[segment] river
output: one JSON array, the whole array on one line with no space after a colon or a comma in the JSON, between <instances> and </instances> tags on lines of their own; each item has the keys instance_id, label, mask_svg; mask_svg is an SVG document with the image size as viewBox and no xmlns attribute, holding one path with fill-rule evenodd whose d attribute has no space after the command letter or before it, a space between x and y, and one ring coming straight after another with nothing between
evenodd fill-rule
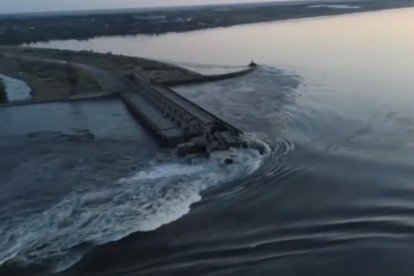
<instances>
[{"instance_id":1,"label":"river","mask_svg":"<svg viewBox=\"0 0 414 276\"><path fill-rule=\"evenodd\" d=\"M71 197L67 206L71 206L76 228L53 228L63 232L55 238L61 242L65 234L72 236L77 228L82 234L81 240L73 238L62 245L64 254L58 254L58 267L77 250L81 251L90 242L95 243L93 249L68 271L69 276L93 271L100 276L104 271L126 275L324 275L329 276L370 275L412 275L414 254L414 92L414 54L414 9L403 9L350 15L255 24L184 33L174 33L157 36L107 37L81 41L53 41L33 46L118 53L160 59L197 67L208 64L220 68L243 65L253 60L263 66L249 76L221 82L176 88L179 92L241 128L252 138L270 145L269 155L260 157L252 151L225 153L237 155L238 164L225 170L218 164L219 156L190 165L158 156L149 166L141 165L137 173L117 181L113 189L120 197L107 203L108 197L106 190L80 196L81 200ZM102 225L101 232L82 219L89 213L103 218L92 222ZM27 254L13 253L39 262L45 260L33 253L34 247L26 247ZM58 205L51 208L56 216L63 207ZM135 213L124 213L131 208L140 209ZM106 220L111 227L103 228ZM130 224L125 227L123 217Z\"/></svg>"}]
</instances>

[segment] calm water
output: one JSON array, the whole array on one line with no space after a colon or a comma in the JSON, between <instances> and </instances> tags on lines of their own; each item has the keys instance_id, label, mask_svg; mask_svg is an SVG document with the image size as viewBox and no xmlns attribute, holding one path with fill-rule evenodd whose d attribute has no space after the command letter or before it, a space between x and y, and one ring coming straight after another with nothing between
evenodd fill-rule
<instances>
[{"instance_id":1,"label":"calm water","mask_svg":"<svg viewBox=\"0 0 414 276\"><path fill-rule=\"evenodd\" d=\"M87 271L100 274L102 270L125 275L382 275L412 275L414 270L414 149L414 77L414 8L374 13L249 25L187 33L152 36L100 38L79 42L74 41L52 42L35 46L102 51L157 58L187 64L244 65L252 59L263 65L257 72L243 78L199 86L181 87L180 92L270 145L272 151L256 172L240 181L217 181L224 173L210 163L199 166L155 165L152 170L126 181L143 185L142 179L157 179L156 183L164 183L160 192L170 193L167 187L178 183L173 194L158 201L156 194L150 194L159 205L165 206L176 215L170 217L174 222L162 227L135 228L137 233L117 242L97 247L67 273L74 275ZM251 153L241 153L239 169L257 159ZM197 202L188 214L176 220L188 211L188 203ZM210 187L197 198L188 190L196 190L196 195ZM194 177L190 171L196 169L203 173ZM233 178L236 170L232 169L228 180ZM181 212L174 211L179 204Z\"/></svg>"}]
</instances>

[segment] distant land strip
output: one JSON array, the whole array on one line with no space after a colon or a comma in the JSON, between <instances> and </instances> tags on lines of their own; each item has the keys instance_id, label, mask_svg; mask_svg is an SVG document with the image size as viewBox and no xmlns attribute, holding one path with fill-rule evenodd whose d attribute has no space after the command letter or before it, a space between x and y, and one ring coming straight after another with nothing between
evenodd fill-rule
<instances>
[{"instance_id":1,"label":"distant land strip","mask_svg":"<svg viewBox=\"0 0 414 276\"><path fill-rule=\"evenodd\" d=\"M126 10L62 13L25 14L17 15L0 15L0 44L7 45L18 45L43 41L75 39L79 40L102 36L149 34L161 34L171 32L180 32L261 22L310 17L334 15L410 7L414 7L414 0L359 0L355 1L313 1L307 2L247 4L215 6L205 6L186 8L138 10L134 9Z\"/></svg>"}]
</instances>

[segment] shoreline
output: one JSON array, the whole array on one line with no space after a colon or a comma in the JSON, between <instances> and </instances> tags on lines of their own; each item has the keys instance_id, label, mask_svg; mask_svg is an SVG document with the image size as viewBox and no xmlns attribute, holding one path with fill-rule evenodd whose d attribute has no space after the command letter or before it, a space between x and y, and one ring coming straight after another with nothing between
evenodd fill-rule
<instances>
[{"instance_id":1,"label":"shoreline","mask_svg":"<svg viewBox=\"0 0 414 276\"><path fill-rule=\"evenodd\" d=\"M144 73L154 78L161 73L161 80L175 77L190 78L198 77L199 75L189 70L173 65L154 60L118 55L94 53L86 51L76 51L9 46L0 46L0 74L23 81L31 88L32 92L31 100L7 102L6 98L4 103L0 102L0 107L66 101L71 101L112 96L118 94L126 89L125 84L118 78L129 73ZM5 93L7 97L7 92L5 87Z\"/></svg>"},{"instance_id":2,"label":"shoreline","mask_svg":"<svg viewBox=\"0 0 414 276\"><path fill-rule=\"evenodd\" d=\"M208 82L222 80L247 74L255 70L257 66L246 66L242 69L234 72L210 75L204 75L177 65L152 59L112 54L97 53L88 51L77 51L19 46L0 46L0 74L24 82L30 89L31 99L19 99L7 101L7 89L5 85L5 102L0 101L0 108L5 107L43 103L49 103L65 101L73 101L114 96L129 89L124 79L128 76L136 74L147 77L153 84L171 86Z\"/></svg>"},{"instance_id":3,"label":"shoreline","mask_svg":"<svg viewBox=\"0 0 414 276\"><path fill-rule=\"evenodd\" d=\"M71 14L65 15L30 16L22 17L0 18L0 44L9 45L24 45L55 40L68 40L73 39L77 40L108 36L147 35L157 35L174 32L184 32L248 24L269 22L283 20L329 16L403 8L414 7L414 2L409 0L397 0L393 1L383 0L370 1L366 0L356 0L354 1L312 1L308 3L298 2L293 2L241 5L232 5L214 6L187 8L166 9L143 11L126 10L122 12L117 11L82 15Z\"/></svg>"}]
</instances>

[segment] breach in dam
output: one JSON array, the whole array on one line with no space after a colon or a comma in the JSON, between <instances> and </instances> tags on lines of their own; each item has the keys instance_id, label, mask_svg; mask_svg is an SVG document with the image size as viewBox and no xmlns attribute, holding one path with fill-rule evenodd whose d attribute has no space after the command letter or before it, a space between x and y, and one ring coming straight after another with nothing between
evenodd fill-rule
<instances>
[{"instance_id":1,"label":"breach in dam","mask_svg":"<svg viewBox=\"0 0 414 276\"><path fill-rule=\"evenodd\" d=\"M130 91L122 93L121 96L127 106L158 138L164 144L170 147L175 147L179 155L183 155L203 153L209 153L216 150L225 150L231 147L242 147L246 145L241 138L242 131L219 118L193 102L180 95L166 85L179 84L198 83L224 79L238 76L250 72L256 68L256 65L241 71L227 74L211 76L205 76L201 75L174 79L162 80L145 77L145 74L129 74L124 77L125 81L129 84Z\"/></svg>"}]
</instances>

